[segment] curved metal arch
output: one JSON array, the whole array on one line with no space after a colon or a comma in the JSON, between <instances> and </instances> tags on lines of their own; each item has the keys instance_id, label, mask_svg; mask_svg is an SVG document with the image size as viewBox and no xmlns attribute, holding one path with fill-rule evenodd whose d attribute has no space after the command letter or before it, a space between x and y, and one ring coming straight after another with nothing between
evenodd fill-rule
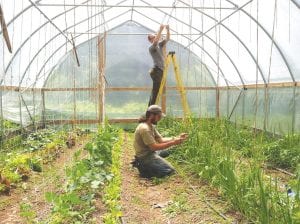
<instances>
[{"instance_id":1,"label":"curved metal arch","mask_svg":"<svg viewBox=\"0 0 300 224\"><path fill-rule=\"evenodd\" d=\"M226 29L226 30L232 34L242 45L246 50L258 68L258 69L265 84L266 84L266 80L264 76L261 68L254 56L250 50L242 40L228 27L222 23L218 24L222 26ZM211 16L205 13L198 9L193 8L193 9L202 14L215 21L215 22L218 21L218 20ZM179 1L183 4L190 6L190 5L180 0L177 1ZM202 31L201 30L197 30L196 28L192 26L194 29L202 33ZM205 35L206 37L206 34Z\"/></svg>"},{"instance_id":2,"label":"curved metal arch","mask_svg":"<svg viewBox=\"0 0 300 224\"><path fill-rule=\"evenodd\" d=\"M13 23L18 17L24 13L29 9L34 6L31 5L30 3L26 8L21 11L7 23L7 27ZM38 0L34 2L36 3L36 4L40 2L41 1L43 0ZM2 30L0 30L0 35L2 34Z\"/></svg>"},{"instance_id":3,"label":"curved metal arch","mask_svg":"<svg viewBox=\"0 0 300 224\"><path fill-rule=\"evenodd\" d=\"M202 47L199 45L197 45L200 49L204 51L207 55L213 62L221 72L223 76L224 77L226 77L225 76L222 69L219 66L212 56ZM152 33L156 32L155 31L136 21L133 21L137 24L149 30L151 30ZM211 72L209 70L212 79L215 85L216 87L217 85L217 84ZM208 67L203 61L199 59L200 63L201 63L206 66L207 70L208 68ZM190 50L193 55L199 58L199 56L191 50ZM192 40L186 36L187 35L181 35L185 38L189 40ZM183 47L184 47L183 45L179 43L174 41L174 42ZM226 85L228 86L228 83L226 79L224 78ZM153 21L159 24L161 24L154 20ZM173 30L173 32L178 33L178 32ZM146 16L142 14L142 16L145 16L147 18Z\"/></svg>"},{"instance_id":4,"label":"curved metal arch","mask_svg":"<svg viewBox=\"0 0 300 224\"><path fill-rule=\"evenodd\" d=\"M5 70L6 71L7 71L15 56L23 46L30 38L35 33L45 25L49 23L47 22L46 22L30 35L23 43L19 48L15 54L10 61ZM226 51L218 45L216 46L219 46L222 51L230 61L233 65L236 71L237 72L242 83L244 86L244 82L240 73L232 59L229 56ZM190 26L191 25L187 24L184 22L172 16L172 18L173 18L182 23L188 26ZM215 44L217 44L213 39L208 36L207 37ZM59 16L64 14L65 12L62 13L54 17L53 18L53 19L59 17ZM155 8L160 11L166 15L169 15L162 10ZM191 26L194 29L200 32L202 32L201 31L192 26ZM72 8L67 11L68 12L72 10L77 7ZM242 43L244 47L248 50L246 46ZM30 65L28 67L27 65L26 71L27 71ZM117 4L120 4L125 1L121 1L121 2ZM134 10L135 12L139 13L141 13L135 10ZM23 76L21 79L21 83L23 80ZM241 42L239 38L237 38L240 42ZM109 8L104 11L111 9ZM250 51L248 51L250 54L251 55ZM95 15L91 17L91 18L95 16ZM150 5L147 3L146 3L146 4ZM262 72L261 69L260 72ZM85 19L84 21L86 21Z\"/></svg>"},{"instance_id":5,"label":"curved metal arch","mask_svg":"<svg viewBox=\"0 0 300 224\"><path fill-rule=\"evenodd\" d=\"M298 9L300 9L300 5L294 0L291 0L295 5Z\"/></svg>"},{"instance_id":6,"label":"curved metal arch","mask_svg":"<svg viewBox=\"0 0 300 224\"><path fill-rule=\"evenodd\" d=\"M24 10L21 11L7 23L7 27L8 26L23 13L28 10L28 9L32 7L32 5L27 6ZM300 9L300 5L294 0L289 0L299 9ZM34 4L38 4L41 1L43 0L38 0L34 2L36 3ZM236 8L237 6L237 5L233 3L230 4L233 4ZM0 30L0 35L2 32L2 30ZM86 3L87 2L83 2L82 4ZM190 6L189 3L188 6ZM134 3L133 6L134 8ZM91 0L87 0L89 1ZM195 9L194 7L193 9Z\"/></svg>"},{"instance_id":7,"label":"curved metal arch","mask_svg":"<svg viewBox=\"0 0 300 224\"><path fill-rule=\"evenodd\" d=\"M51 22L47 21L45 23L40 26L34 31L22 42L18 48L14 53L12 57L7 65L5 69L5 72L7 72L8 68L17 54L21 49L33 35L49 23ZM59 14L54 17L51 18L51 20L53 20L59 17L60 16L65 14L65 13L70 11L78 7L79 6L76 6L70 9L66 10L66 12L63 12ZM89 0L85 2L91 1L92 0ZM41 1L43 0L39 0Z\"/></svg>"},{"instance_id":8,"label":"curved metal arch","mask_svg":"<svg viewBox=\"0 0 300 224\"><path fill-rule=\"evenodd\" d=\"M223 71L219 66L212 56L202 47L200 45L196 45L200 48L208 55L220 71L225 81L227 86L228 86L228 83L224 75ZM45 66L48 61L52 58L54 54L56 54L61 47L64 46L65 42L64 44L60 46L60 47L56 49L56 51L51 54L40 70L38 74L38 77L40 73L41 73ZM131 22L133 21L129 20L117 25L119 26L126 23L131 21ZM134 21L136 23L148 29L150 28L148 28L138 22ZM184 35L183 35L186 39L190 40L190 38L189 38ZM214 81L216 86L216 83L212 75L211 76L211 77ZM82 34L79 34L79 35L74 38L76 38ZM94 29L98 27L95 27L91 29ZM156 20L155 22L159 24ZM49 77L50 73L48 73L48 75ZM175 33L177 33L176 30ZM49 70L52 71L52 70L53 69ZM53 66L54 67L57 65ZM129 11L131 11L130 9ZM48 80L48 76L47 78Z\"/></svg>"},{"instance_id":9,"label":"curved metal arch","mask_svg":"<svg viewBox=\"0 0 300 224\"><path fill-rule=\"evenodd\" d=\"M242 40L232 31L226 26L225 25L221 23L221 25L231 33L243 46L249 54L252 59L256 65L257 65L264 83L266 83L265 76L264 78L263 74L262 70L260 66L257 62L253 54L252 53ZM200 33L202 33L202 31L191 25L186 23L171 15L163 11L158 8L154 8L156 9L164 14L169 16L177 21L182 23L186 25L187 26L191 27ZM194 9L202 14L215 21L217 21L216 19L197 9ZM221 46L217 45L223 51L226 56L230 58L231 64L232 62L232 60L231 59ZM240 78L243 85L245 85L244 81L240 73L238 71L239 78ZM206 34L203 35L206 36L206 37L216 44L217 44L215 41ZM177 1L179 1L187 6L191 6L190 5L180 0ZM146 4L147 4L145 1L141 0L143 2ZM234 67L236 68L235 64L233 62Z\"/></svg>"},{"instance_id":10,"label":"curved metal arch","mask_svg":"<svg viewBox=\"0 0 300 224\"><path fill-rule=\"evenodd\" d=\"M59 33L53 37L43 45L40 49L33 57L24 71L22 75L22 77L19 84L20 86L24 78L26 73L30 67L34 60L42 50L45 47L53 40L57 37L60 36L60 33ZM100 14L102 12L95 14L91 17L90 17L68 27L64 30L62 31L65 31L83 22L84 22L90 18L92 18ZM110 21L123 15L124 15L130 11L130 10L124 12L119 15L116 16L109 20ZM223 76L225 80L227 87L228 85L228 83L226 77L224 73L222 73ZM40 70L37 77L39 77L41 71ZM197 46L204 50L204 49L197 44ZM230 58L228 59L231 61L233 61ZM143 16L148 17L146 16L142 14ZM214 63L216 62L213 59ZM211 54L210 57L211 58L212 58ZM41 67L44 68L45 66ZM61 48L63 46L62 44ZM56 50L55 54L57 52ZM206 51L205 51L206 53L208 52ZM47 60L46 64L48 62ZM220 68L219 65L218 68ZM139 13L138 11L137 13Z\"/></svg>"},{"instance_id":11,"label":"curved metal arch","mask_svg":"<svg viewBox=\"0 0 300 224\"><path fill-rule=\"evenodd\" d=\"M243 42L238 38L236 34L235 34L227 27L223 24L219 24L221 25L236 37L239 41L245 48L254 60L256 64L258 64L256 60L254 58L251 52ZM275 43L275 45L283 58L286 64L287 64L287 62L284 56L281 51ZM194 9L199 12L204 14L205 15L209 17L210 16L206 14L197 9L193 8ZM259 69L264 81L265 81L263 74L259 66ZM263 30L264 32L268 34L268 32L258 23ZM249 16L252 17L248 13L243 10L241 10ZM25 11L24 9L23 12L24 12L29 8L32 6L28 6ZM226 56L228 57L228 54L224 51L223 51ZM242 79L240 75L241 82L244 83ZM166 15L168 15L168 13L162 12ZM195 27L191 26L192 27L196 30L198 30ZM256 23L256 20L252 18L250 19L254 20ZM234 67L236 68L235 64L233 63ZM190 5L185 3L183 4L186 4L188 6ZM65 14L63 13L59 14L61 15ZM231 63L233 62L230 58ZM68 10L68 11L73 9L74 8ZM212 18L210 19L214 19L214 20L216 19ZM287 66L289 70L290 70L288 66ZM178 0L181 2L183 1ZM137 12L139 11L134 10ZM42 0L37 1L38 2ZM233 4L235 3L230 3ZM14 19L16 18L15 16ZM293 78L292 74L291 75ZM173 16L172 18L174 18Z\"/></svg>"},{"instance_id":12,"label":"curved metal arch","mask_svg":"<svg viewBox=\"0 0 300 224\"><path fill-rule=\"evenodd\" d=\"M60 33L59 33L54 36L42 46L39 50L30 61L23 73L19 84L20 86L22 82L26 74L26 73L30 67L34 60L43 49L46 46L57 37L61 35ZM107 22L115 19L123 15L124 15L130 11L132 10L128 10L114 17L99 25L98 27L105 24ZM80 23L85 21L89 19L90 17L88 18L83 20L66 28L64 31L69 29L79 24ZM65 43L64 44L60 46L56 52L62 47L63 47ZM49 60L47 60L42 67L43 68L48 61ZM103 12L100 12L94 15L95 16L102 13ZM37 76L38 78L40 73L40 71ZM81 36L81 34L77 36L75 37Z\"/></svg>"},{"instance_id":13,"label":"curved metal arch","mask_svg":"<svg viewBox=\"0 0 300 224\"><path fill-rule=\"evenodd\" d=\"M46 22L38 28L27 38L23 42L19 47L12 57L9 62L5 68L5 73L6 75L6 73L12 62L16 56L17 54L27 42L33 35L49 23L49 21ZM94 16L100 15L98 14L100 13L96 14L75 24L72 24L75 26L71 26L64 30L62 31L64 32L73 27L86 21L91 18L96 17ZM52 18L50 19L55 19L65 14L65 12L64 12L60 14L59 14ZM129 0L123 0L116 4L116 5L121 4ZM76 8L77 6L74 7L66 11L67 12L68 12ZM5 77L6 76L4 76L2 80L0 81L0 85L1 85ZM112 7L105 9L104 12L112 8ZM45 44L44 46L40 48L42 48L46 46ZM84 3L90 1L92 0L89 0ZM41 50L37 51L40 52ZM41 1L43 0L39 0ZM57 37L56 35L55 37Z\"/></svg>"},{"instance_id":14,"label":"curved metal arch","mask_svg":"<svg viewBox=\"0 0 300 224\"><path fill-rule=\"evenodd\" d=\"M276 48L280 54L284 62L287 67L290 74L291 78L293 82L296 82L295 78L293 77L295 77L292 71L288 62L280 48L277 43L273 38L272 40L272 37L262 25L246 11L244 9L240 9L240 10L253 20L267 35L273 42ZM229 0L224 0L226 1L233 5L237 5Z\"/></svg>"},{"instance_id":15,"label":"curved metal arch","mask_svg":"<svg viewBox=\"0 0 300 224\"><path fill-rule=\"evenodd\" d=\"M110 30L108 31L112 31L121 26L129 22L133 22L151 31L151 32L155 32L155 31L150 29L142 24L136 21L130 19L126 21L121 23ZM47 81L53 70L55 69L56 65L54 65L50 70L43 86L45 86L45 84ZM217 64L209 53L205 51L207 55L211 58L216 65L218 65ZM214 83L216 87L216 83L213 76L212 75L210 71L209 70L213 83L214 81ZM65 53L65 55L61 57L58 61L61 61L63 57L67 56L66 55ZM199 61L208 68L208 66L200 60ZM198 56L198 55L192 52L197 58ZM221 68L219 67L218 67L222 73L223 73ZM98 27L95 27L91 29L94 29ZM59 50L57 48L57 50L54 54ZM39 71L41 72L43 68ZM181 45L183 47L180 43L177 44ZM49 56L51 57L54 55ZM84 44L86 42L85 40ZM69 50L68 54L70 52ZM76 37L78 37L77 35ZM50 58L49 59L50 61Z\"/></svg>"},{"instance_id":16,"label":"curved metal arch","mask_svg":"<svg viewBox=\"0 0 300 224\"><path fill-rule=\"evenodd\" d=\"M211 38L208 35L204 34L207 38L213 42L216 46L218 46L225 55L230 61L234 67L234 68L236 71L240 79L242 84L245 85L244 80L243 80L241 75L240 72L235 64L231 58L223 48ZM177 21L180 22L185 25L189 27L191 27L197 31L202 32L196 28L195 28L192 26L191 26L183 21L182 21L171 15L157 8L154 9L158 9L156 10L160 11L166 15L168 15L173 18ZM144 16L153 21L154 21L154 20L143 14L135 10L134 11ZM143 2L145 1L140 0ZM199 46L198 43L197 46Z\"/></svg>"}]
</instances>

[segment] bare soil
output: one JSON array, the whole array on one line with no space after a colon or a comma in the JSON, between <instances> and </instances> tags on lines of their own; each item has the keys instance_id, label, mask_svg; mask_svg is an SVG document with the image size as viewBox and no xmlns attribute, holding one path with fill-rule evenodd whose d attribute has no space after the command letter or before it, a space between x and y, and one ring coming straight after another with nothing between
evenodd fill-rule
<instances>
[{"instance_id":1,"label":"bare soil","mask_svg":"<svg viewBox=\"0 0 300 224\"><path fill-rule=\"evenodd\" d=\"M132 146L132 135L125 133L125 142L122 154L122 185L121 202L123 213L122 219L124 223L133 224L164 224L173 223L171 224L202 223L246 223L238 212L232 210L228 204L222 200L217 191L212 189L207 184L202 182L197 178L191 176L187 178L188 174L180 172L180 167L176 167L178 172L174 175L170 177L162 179L152 179L152 180L140 178L137 170L132 167L130 163L134 156L134 150ZM226 219L222 218L218 213L222 214Z\"/></svg>"}]
</instances>

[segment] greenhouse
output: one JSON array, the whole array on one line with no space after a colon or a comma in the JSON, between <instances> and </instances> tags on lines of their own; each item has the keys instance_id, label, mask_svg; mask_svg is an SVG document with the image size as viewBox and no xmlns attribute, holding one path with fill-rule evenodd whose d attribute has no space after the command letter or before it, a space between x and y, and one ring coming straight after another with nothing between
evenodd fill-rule
<instances>
[{"instance_id":1,"label":"greenhouse","mask_svg":"<svg viewBox=\"0 0 300 224\"><path fill-rule=\"evenodd\" d=\"M0 0L0 223L176 223L229 223L300 224L300 86L300 0L164 0Z\"/></svg>"}]
</instances>

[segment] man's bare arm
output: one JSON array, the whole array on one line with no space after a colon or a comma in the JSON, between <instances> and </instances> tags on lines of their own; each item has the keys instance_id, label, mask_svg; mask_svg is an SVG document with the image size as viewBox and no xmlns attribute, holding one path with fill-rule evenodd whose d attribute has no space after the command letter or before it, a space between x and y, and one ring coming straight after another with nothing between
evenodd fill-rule
<instances>
[{"instance_id":1,"label":"man's bare arm","mask_svg":"<svg viewBox=\"0 0 300 224\"><path fill-rule=\"evenodd\" d=\"M164 25L160 25L160 27L159 31L158 31L153 43L153 44L157 45L161 37L161 34L164 28Z\"/></svg>"},{"instance_id":2,"label":"man's bare arm","mask_svg":"<svg viewBox=\"0 0 300 224\"><path fill-rule=\"evenodd\" d=\"M164 26L166 27L167 32L166 41L169 41L170 39L170 34L169 25Z\"/></svg>"},{"instance_id":3,"label":"man's bare arm","mask_svg":"<svg viewBox=\"0 0 300 224\"><path fill-rule=\"evenodd\" d=\"M157 151L161 150L166 149L172 146L181 144L184 140L185 139L177 138L179 139L175 139L167 142L158 143L154 143L150 145L149 146L152 151Z\"/></svg>"}]
</instances>

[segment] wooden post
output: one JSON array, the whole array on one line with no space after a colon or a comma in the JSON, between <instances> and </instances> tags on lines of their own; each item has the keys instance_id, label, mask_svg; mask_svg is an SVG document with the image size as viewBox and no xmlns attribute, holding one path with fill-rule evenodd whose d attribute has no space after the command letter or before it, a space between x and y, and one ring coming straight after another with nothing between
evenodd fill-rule
<instances>
[{"instance_id":1,"label":"wooden post","mask_svg":"<svg viewBox=\"0 0 300 224\"><path fill-rule=\"evenodd\" d=\"M3 92L0 88L0 129L1 127L0 131L1 129L0 134L0 143L1 147L4 141L4 131L5 133L4 126L4 120L3 113L2 100L2 96Z\"/></svg>"},{"instance_id":2,"label":"wooden post","mask_svg":"<svg viewBox=\"0 0 300 224\"><path fill-rule=\"evenodd\" d=\"M3 36L5 40L7 47L10 53L12 53L12 49L9 37L6 23L4 18L4 14L1 6L0 4L0 21L3 34Z\"/></svg>"},{"instance_id":3,"label":"wooden post","mask_svg":"<svg viewBox=\"0 0 300 224\"><path fill-rule=\"evenodd\" d=\"M76 85L75 70L74 65L73 68L73 89L74 87L73 94L73 120L72 127L74 130L75 126L75 120L77 120L77 116L76 111L77 111L76 106L76 93L75 89Z\"/></svg>"},{"instance_id":4,"label":"wooden post","mask_svg":"<svg viewBox=\"0 0 300 224\"><path fill-rule=\"evenodd\" d=\"M20 91L18 91L19 104L19 108L20 122L20 126L23 133L23 129L22 114L22 104Z\"/></svg>"},{"instance_id":5,"label":"wooden post","mask_svg":"<svg viewBox=\"0 0 300 224\"><path fill-rule=\"evenodd\" d=\"M76 47L74 39L72 34L71 33L71 38L73 49L73 51L78 68L79 66L80 68L80 64L78 56Z\"/></svg>"},{"instance_id":6,"label":"wooden post","mask_svg":"<svg viewBox=\"0 0 300 224\"><path fill-rule=\"evenodd\" d=\"M216 117L219 118L220 116L220 91L218 87L216 89Z\"/></svg>"},{"instance_id":7,"label":"wooden post","mask_svg":"<svg viewBox=\"0 0 300 224\"><path fill-rule=\"evenodd\" d=\"M99 74L97 86L98 92L98 116L99 124L104 124L105 112L105 66L105 59L106 53L105 49L106 33L104 33L104 35L102 37L98 36L98 70Z\"/></svg>"},{"instance_id":8,"label":"wooden post","mask_svg":"<svg viewBox=\"0 0 300 224\"><path fill-rule=\"evenodd\" d=\"M42 127L45 128L46 127L45 124L45 119L46 121L45 116L45 91L43 90L41 90L42 102Z\"/></svg>"},{"instance_id":9,"label":"wooden post","mask_svg":"<svg viewBox=\"0 0 300 224\"><path fill-rule=\"evenodd\" d=\"M293 101L292 114L293 112L292 119L292 131L293 135L295 133L295 129L296 115L296 93L297 85L296 82L293 88Z\"/></svg>"},{"instance_id":10,"label":"wooden post","mask_svg":"<svg viewBox=\"0 0 300 224\"><path fill-rule=\"evenodd\" d=\"M162 98L161 102L162 112L166 114L166 88L167 82L166 82L164 87L163 90L162 94ZM167 56L166 49L166 44L163 48L163 54L165 63L166 61Z\"/></svg>"}]
</instances>

